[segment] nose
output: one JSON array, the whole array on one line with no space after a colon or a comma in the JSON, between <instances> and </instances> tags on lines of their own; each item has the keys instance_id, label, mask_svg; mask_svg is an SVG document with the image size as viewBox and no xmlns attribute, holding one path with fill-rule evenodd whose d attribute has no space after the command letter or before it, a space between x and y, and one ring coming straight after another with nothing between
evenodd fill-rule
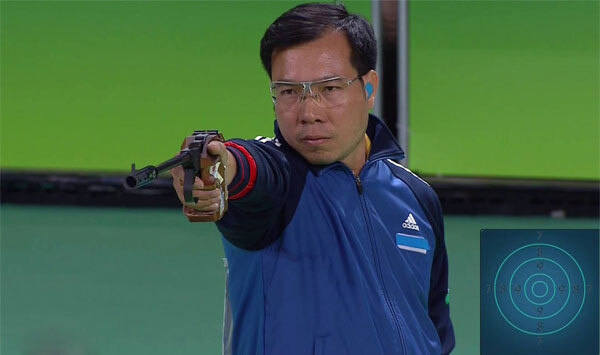
<instances>
[{"instance_id":1,"label":"nose","mask_svg":"<svg viewBox=\"0 0 600 355\"><path fill-rule=\"evenodd\" d=\"M300 123L304 124L317 122L321 122L322 112L318 104L322 100L319 94L313 92L310 84L306 85L305 83L303 94L300 99L300 110L299 115Z\"/></svg>"},{"instance_id":2,"label":"nose","mask_svg":"<svg viewBox=\"0 0 600 355\"><path fill-rule=\"evenodd\" d=\"M300 123L304 124L308 124L323 121L323 113L321 108L317 104L317 100L321 98L309 92L306 98L300 102L299 119Z\"/></svg>"}]
</instances>

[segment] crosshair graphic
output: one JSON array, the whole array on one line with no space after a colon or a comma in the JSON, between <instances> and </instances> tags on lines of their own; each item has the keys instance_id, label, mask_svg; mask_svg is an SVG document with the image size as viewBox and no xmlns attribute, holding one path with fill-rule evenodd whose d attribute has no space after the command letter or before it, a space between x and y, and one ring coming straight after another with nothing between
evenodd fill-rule
<instances>
[{"instance_id":1,"label":"crosshair graphic","mask_svg":"<svg viewBox=\"0 0 600 355\"><path fill-rule=\"evenodd\" d=\"M598 311L599 307L598 286L598 261L600 232L596 230L481 230L481 355L509 354L541 354L548 355L571 354L598 355Z\"/></svg>"}]
</instances>

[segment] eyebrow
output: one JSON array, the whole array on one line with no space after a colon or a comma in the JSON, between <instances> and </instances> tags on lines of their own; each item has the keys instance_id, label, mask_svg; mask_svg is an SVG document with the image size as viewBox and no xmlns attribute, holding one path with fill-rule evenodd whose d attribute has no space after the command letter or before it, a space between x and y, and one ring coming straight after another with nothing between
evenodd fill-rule
<instances>
[{"instance_id":1,"label":"eyebrow","mask_svg":"<svg viewBox=\"0 0 600 355\"><path fill-rule=\"evenodd\" d=\"M308 81L296 81L284 78L279 80L272 80L275 82L291 82L295 83L306 82L314 82L329 79L337 77L342 77L342 76L334 74L332 75L326 75L316 79Z\"/></svg>"}]
</instances>

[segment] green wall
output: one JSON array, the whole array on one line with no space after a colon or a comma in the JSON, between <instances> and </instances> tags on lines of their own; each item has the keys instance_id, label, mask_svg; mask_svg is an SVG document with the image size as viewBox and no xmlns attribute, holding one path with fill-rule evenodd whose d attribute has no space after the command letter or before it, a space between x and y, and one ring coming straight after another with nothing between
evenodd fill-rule
<instances>
[{"instance_id":1,"label":"green wall","mask_svg":"<svg viewBox=\"0 0 600 355\"><path fill-rule=\"evenodd\" d=\"M274 117L269 91L269 78L262 68L259 56L259 42L268 25L282 13L300 2L294 1L57 1L2 1L1 6L1 92L2 98L1 169L97 171L126 171L134 160L139 166L158 163L176 154L184 137L199 129L220 129L226 137L253 138L258 135L272 135ZM371 3L367 1L349 1L348 9L369 16Z\"/></svg>"},{"instance_id":2,"label":"green wall","mask_svg":"<svg viewBox=\"0 0 600 355\"><path fill-rule=\"evenodd\" d=\"M412 1L410 5L410 167L426 175L475 176L576 179L600 179L599 46L599 1Z\"/></svg>"},{"instance_id":3,"label":"green wall","mask_svg":"<svg viewBox=\"0 0 600 355\"><path fill-rule=\"evenodd\" d=\"M297 1L1 1L1 136L0 169L125 172L133 161L139 166L158 163L177 153L182 139L194 130L218 128L229 138L272 134L273 113L268 91L268 78L261 66L258 54L259 41L268 24ZM600 179L598 1L414 1L410 3L410 167L424 175L475 176L574 179ZM370 17L370 1L347 2L349 9Z\"/></svg>"}]
</instances>

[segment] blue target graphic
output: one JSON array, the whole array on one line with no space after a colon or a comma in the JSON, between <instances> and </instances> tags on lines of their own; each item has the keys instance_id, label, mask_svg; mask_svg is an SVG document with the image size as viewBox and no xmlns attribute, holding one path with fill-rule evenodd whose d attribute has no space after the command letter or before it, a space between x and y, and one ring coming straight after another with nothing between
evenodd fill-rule
<instances>
[{"instance_id":1,"label":"blue target graphic","mask_svg":"<svg viewBox=\"0 0 600 355\"><path fill-rule=\"evenodd\" d=\"M482 355L503 354L598 354L598 253L599 230L481 230L481 345Z\"/></svg>"},{"instance_id":2,"label":"blue target graphic","mask_svg":"<svg viewBox=\"0 0 600 355\"><path fill-rule=\"evenodd\" d=\"M494 282L494 296L497 308L505 320L512 326L522 332L533 335L550 335L563 329L573 322L580 313L585 302L585 278L580 266L574 258L563 249L554 245L543 243L533 243L521 247L511 253L504 259L497 272ZM512 312L515 308L519 313ZM571 314L561 314L567 312Z\"/></svg>"}]
</instances>

